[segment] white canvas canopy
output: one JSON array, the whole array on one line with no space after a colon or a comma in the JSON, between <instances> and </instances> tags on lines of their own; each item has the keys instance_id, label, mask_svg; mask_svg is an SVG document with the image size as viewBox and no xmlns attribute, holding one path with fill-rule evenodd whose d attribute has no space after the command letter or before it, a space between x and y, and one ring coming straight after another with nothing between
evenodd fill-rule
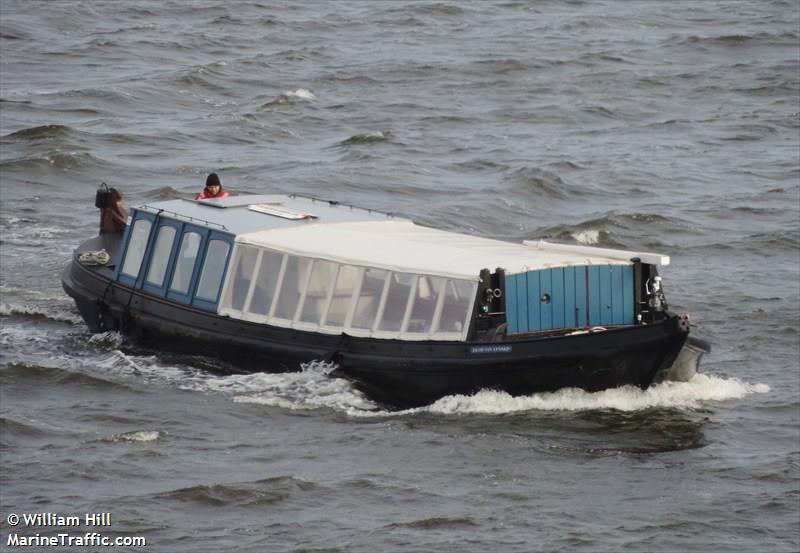
<instances>
[{"instance_id":1,"label":"white canvas canopy","mask_svg":"<svg viewBox=\"0 0 800 553\"><path fill-rule=\"evenodd\" d=\"M420 226L406 220L317 223L245 233L236 237L235 241L301 256L329 260L338 263L476 281L482 268L503 268L510 274L545 268L570 266L630 264L628 254L638 255L633 252L618 252L626 255L603 255L603 249L594 254L589 248L579 251L563 251L466 235Z\"/></svg>"}]
</instances>

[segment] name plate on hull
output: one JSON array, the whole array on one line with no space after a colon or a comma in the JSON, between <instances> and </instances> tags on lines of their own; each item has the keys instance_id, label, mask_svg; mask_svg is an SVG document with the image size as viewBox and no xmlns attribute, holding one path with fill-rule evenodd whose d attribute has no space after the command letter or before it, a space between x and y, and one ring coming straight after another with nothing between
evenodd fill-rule
<instances>
[{"instance_id":1,"label":"name plate on hull","mask_svg":"<svg viewBox=\"0 0 800 553\"><path fill-rule=\"evenodd\" d=\"M486 346L473 346L469 349L471 354L477 354L500 353L512 353L512 345L488 345Z\"/></svg>"}]
</instances>

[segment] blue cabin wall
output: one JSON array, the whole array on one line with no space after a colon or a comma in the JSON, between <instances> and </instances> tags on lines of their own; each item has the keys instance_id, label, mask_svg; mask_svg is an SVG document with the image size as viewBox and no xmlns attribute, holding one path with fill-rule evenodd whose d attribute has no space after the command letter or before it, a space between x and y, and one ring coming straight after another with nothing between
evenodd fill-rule
<instances>
[{"instance_id":1,"label":"blue cabin wall","mask_svg":"<svg viewBox=\"0 0 800 553\"><path fill-rule=\"evenodd\" d=\"M634 320L633 265L594 265L592 266L564 267L537 270L506 276L505 292L508 333L534 332L543 330L600 325L632 324Z\"/></svg>"}]
</instances>

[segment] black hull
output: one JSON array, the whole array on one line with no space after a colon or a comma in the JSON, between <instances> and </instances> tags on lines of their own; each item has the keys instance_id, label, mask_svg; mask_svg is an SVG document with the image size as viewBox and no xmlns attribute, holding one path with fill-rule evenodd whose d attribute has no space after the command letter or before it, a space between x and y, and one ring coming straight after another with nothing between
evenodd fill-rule
<instances>
[{"instance_id":1,"label":"black hull","mask_svg":"<svg viewBox=\"0 0 800 553\"><path fill-rule=\"evenodd\" d=\"M536 336L500 342L411 342L327 335L263 325L224 317L121 285L113 281L113 269L108 267L85 267L76 261L78 252L103 248L117 252L118 236L102 236L83 244L63 275L63 288L75 301L82 316L92 331L120 330L146 345L190 354L215 356L231 362L244 372L298 370L301 363L314 360L337 361L338 368L335 374L352 380L358 388L377 401L400 407L425 405L447 395L473 393L481 389L503 390L515 396L573 387L594 391L626 385L634 385L644 388L657 381L674 362L688 335L677 317L670 314L659 323L613 328L606 331L565 336Z\"/></svg>"}]
</instances>

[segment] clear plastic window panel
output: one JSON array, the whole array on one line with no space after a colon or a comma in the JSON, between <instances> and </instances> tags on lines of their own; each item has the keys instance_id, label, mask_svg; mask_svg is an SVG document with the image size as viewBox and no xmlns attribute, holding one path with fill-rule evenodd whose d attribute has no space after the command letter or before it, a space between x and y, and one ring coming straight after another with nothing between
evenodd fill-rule
<instances>
[{"instance_id":1,"label":"clear plastic window panel","mask_svg":"<svg viewBox=\"0 0 800 553\"><path fill-rule=\"evenodd\" d=\"M229 272L230 276L230 281L223 304L224 308L240 311L244 308L245 301L250 288L254 273L259 250L255 248L244 246L238 246Z\"/></svg>"},{"instance_id":2,"label":"clear plastic window panel","mask_svg":"<svg viewBox=\"0 0 800 553\"><path fill-rule=\"evenodd\" d=\"M273 316L277 318L293 320L295 315L306 280L306 276L311 264L311 259L289 255L283 280L281 287L278 293L276 310Z\"/></svg>"},{"instance_id":3,"label":"clear plastic window panel","mask_svg":"<svg viewBox=\"0 0 800 553\"><path fill-rule=\"evenodd\" d=\"M375 318L382 294L388 271L379 269L367 268L364 272L363 282L359 294L351 326L358 329L371 330L375 322Z\"/></svg>"},{"instance_id":4,"label":"clear plastic window panel","mask_svg":"<svg viewBox=\"0 0 800 553\"><path fill-rule=\"evenodd\" d=\"M209 242L199 281L196 297L202 299L213 302L217 300L219 290L224 274L225 266L230 248L229 242L222 240L212 239Z\"/></svg>"},{"instance_id":5,"label":"clear plastic window panel","mask_svg":"<svg viewBox=\"0 0 800 553\"><path fill-rule=\"evenodd\" d=\"M360 268L348 265L340 265L336 282L330 304L325 321L325 326L333 326L340 327L344 325L351 303L354 288L358 282Z\"/></svg>"},{"instance_id":6,"label":"clear plastic window panel","mask_svg":"<svg viewBox=\"0 0 800 553\"><path fill-rule=\"evenodd\" d=\"M337 264L332 262L321 260L315 260L313 266L311 277L306 292L305 298L299 320L304 322L315 323L319 323L325 309L329 296L334 286L334 279L336 278Z\"/></svg>"},{"instance_id":7,"label":"clear plastic window panel","mask_svg":"<svg viewBox=\"0 0 800 553\"><path fill-rule=\"evenodd\" d=\"M130 233L130 237L123 266L121 272L126 275L136 278L139 273L147 244L152 224L151 221L144 219L137 219L134 223Z\"/></svg>"},{"instance_id":8,"label":"clear plastic window panel","mask_svg":"<svg viewBox=\"0 0 800 553\"><path fill-rule=\"evenodd\" d=\"M426 334L431 332L432 325L438 299L445 282L444 278L433 277L422 275L418 277L417 286L412 309L407 326L406 331L412 333L422 333Z\"/></svg>"},{"instance_id":9,"label":"clear plastic window panel","mask_svg":"<svg viewBox=\"0 0 800 553\"><path fill-rule=\"evenodd\" d=\"M179 249L171 285L170 290L184 294L188 292L197 256L202 238L197 232L186 232L183 235Z\"/></svg>"},{"instance_id":10,"label":"clear plastic window panel","mask_svg":"<svg viewBox=\"0 0 800 553\"><path fill-rule=\"evenodd\" d=\"M267 250L263 250L261 262L257 270L258 271L249 305L245 304L244 309L253 314L265 316L268 315L272 304L284 256L284 254Z\"/></svg>"},{"instance_id":11,"label":"clear plastic window panel","mask_svg":"<svg viewBox=\"0 0 800 553\"><path fill-rule=\"evenodd\" d=\"M406 273L393 273L390 278L388 293L378 330L383 331L396 332L400 332L413 281L418 276Z\"/></svg>"},{"instance_id":12,"label":"clear plastic window panel","mask_svg":"<svg viewBox=\"0 0 800 553\"><path fill-rule=\"evenodd\" d=\"M172 248L177 230L171 226L165 225L159 227L153 251L150 257L150 262L146 280L147 283L160 287L163 285L164 279L169 262Z\"/></svg>"},{"instance_id":13,"label":"clear plastic window panel","mask_svg":"<svg viewBox=\"0 0 800 553\"><path fill-rule=\"evenodd\" d=\"M445 296L442 311L438 328L438 332L455 332L460 333L464 330L464 326L475 293L476 285L474 282L463 280L448 280L445 289Z\"/></svg>"}]
</instances>

